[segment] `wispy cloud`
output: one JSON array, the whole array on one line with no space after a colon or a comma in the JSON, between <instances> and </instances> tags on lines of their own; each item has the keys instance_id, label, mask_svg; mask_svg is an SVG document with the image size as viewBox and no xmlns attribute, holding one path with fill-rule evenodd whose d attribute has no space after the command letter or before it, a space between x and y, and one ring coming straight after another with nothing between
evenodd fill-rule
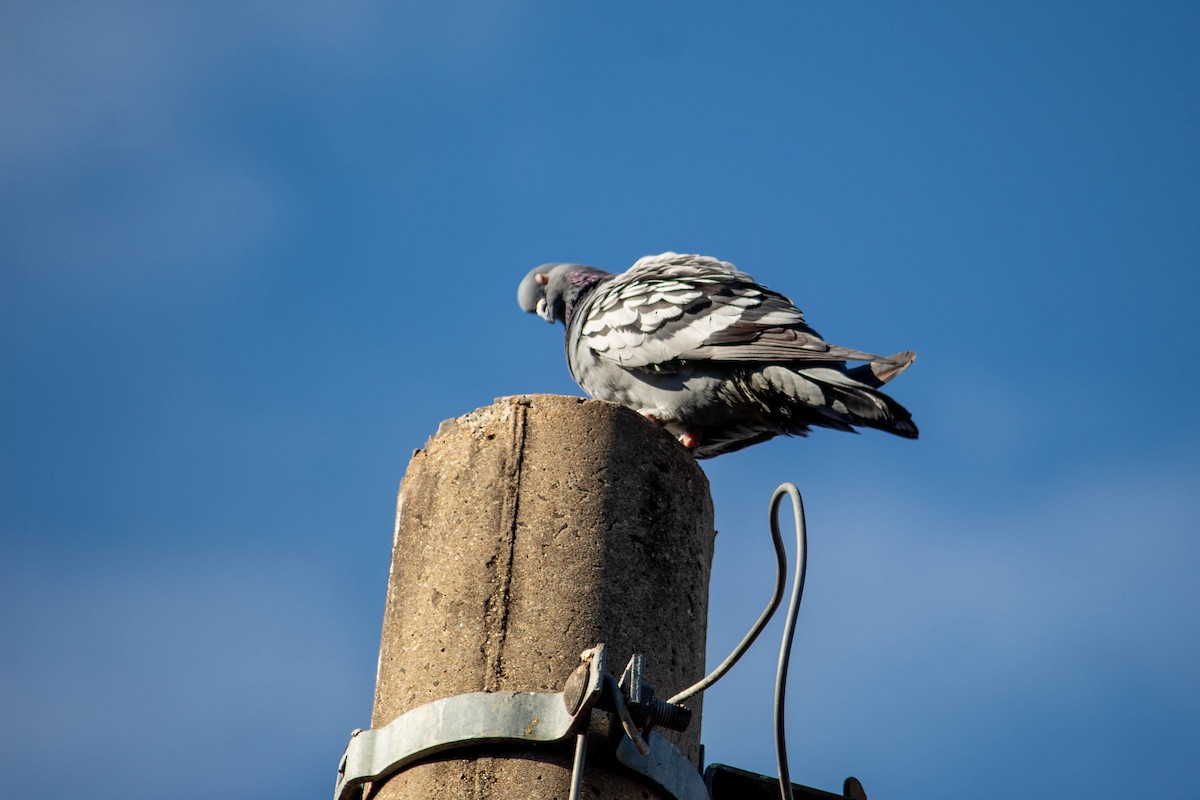
<instances>
[{"instance_id":1,"label":"wispy cloud","mask_svg":"<svg viewBox=\"0 0 1200 800\"><path fill-rule=\"evenodd\" d=\"M6 10L0 42L0 93L5 111L0 127L1 208L8 220L0 241L12 288L32 287L40 293L75 302L135 301L202 290L262 264L264 247L278 245L282 230L307 218L281 176L310 167L296 161L334 164L363 143L361 131L345 129L332 95L387 66L373 62L379 55L419 64L442 79L475 66L519 30L520 7L462 4L432 11L375 2L284 4L165 4L128 2L108 5L34 5ZM278 92L306 110L308 149L291 155L285 166L261 140L230 123L243 103L273 102ZM316 60L324 66L320 72L307 66Z\"/></svg>"},{"instance_id":2,"label":"wispy cloud","mask_svg":"<svg viewBox=\"0 0 1200 800\"><path fill-rule=\"evenodd\" d=\"M302 66L316 57L339 79L350 80L380 54L403 61L421 60L441 73L475 67L521 33L525 5L456 1L433 8L421 3L388 3L366 0L339 3L156 3L135 1L98 5L83 3L26 5L6 9L0 49L0 95L6 111L0 127L0 169L24 175L86 155L176 149L185 140L204 132L194 126L213 103L233 98L249 74L289 67L314 84L326 73L305 71ZM304 85L292 82L291 89L303 91Z\"/></svg>"}]
</instances>

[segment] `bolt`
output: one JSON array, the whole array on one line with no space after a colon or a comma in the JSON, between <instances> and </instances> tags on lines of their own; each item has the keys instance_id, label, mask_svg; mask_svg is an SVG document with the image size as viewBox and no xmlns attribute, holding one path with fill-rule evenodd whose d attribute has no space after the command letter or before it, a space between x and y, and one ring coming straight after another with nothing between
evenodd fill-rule
<instances>
[{"instance_id":1,"label":"bolt","mask_svg":"<svg viewBox=\"0 0 1200 800\"><path fill-rule=\"evenodd\" d=\"M658 726L677 731L685 731L690 723L692 713L690 709L684 706L672 704L659 699L653 699L644 707L649 714L647 728Z\"/></svg>"}]
</instances>

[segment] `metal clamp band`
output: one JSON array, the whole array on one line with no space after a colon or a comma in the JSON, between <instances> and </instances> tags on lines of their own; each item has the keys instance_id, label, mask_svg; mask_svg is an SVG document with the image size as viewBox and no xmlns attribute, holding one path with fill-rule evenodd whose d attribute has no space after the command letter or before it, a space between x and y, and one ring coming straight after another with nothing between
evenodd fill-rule
<instances>
[{"instance_id":1,"label":"metal clamp band","mask_svg":"<svg viewBox=\"0 0 1200 800\"><path fill-rule=\"evenodd\" d=\"M380 729L355 731L340 762L334 800L360 800L365 783L383 781L424 758L461 747L489 743L522 743L549 744L561 742L584 730L592 710L601 700L605 688L604 648L603 644L584 653L582 664L570 677L562 693L509 692L479 692L448 697L411 709ZM616 744L617 762L650 781L676 800L710 800L700 773L670 742L651 732L645 741L649 752L643 755L627 735Z\"/></svg>"},{"instance_id":2,"label":"metal clamp band","mask_svg":"<svg viewBox=\"0 0 1200 800\"><path fill-rule=\"evenodd\" d=\"M478 692L448 697L411 709L380 729L354 731L340 763L334 800L356 800L363 784L383 780L424 758L469 744L507 742L552 743L566 739L589 718L590 711L601 693L604 670L603 646L584 653L585 661L568 680L566 689L559 693L512 692Z\"/></svg>"}]
</instances>

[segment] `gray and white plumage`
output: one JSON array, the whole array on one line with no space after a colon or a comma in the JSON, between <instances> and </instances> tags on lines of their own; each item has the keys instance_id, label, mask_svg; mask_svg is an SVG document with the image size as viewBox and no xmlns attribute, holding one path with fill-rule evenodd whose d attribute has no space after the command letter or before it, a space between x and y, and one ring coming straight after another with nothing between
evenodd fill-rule
<instances>
[{"instance_id":1,"label":"gray and white plumage","mask_svg":"<svg viewBox=\"0 0 1200 800\"><path fill-rule=\"evenodd\" d=\"M520 284L517 300L523 310L565 325L567 362L573 378L591 397L623 404L664 425L701 459L727 453L781 435L805 435L815 426L854 432L854 426L877 428L910 439L919 435L908 411L877 389L909 366L916 356L911 351L884 357L825 343L789 299L758 284L727 262L704 256L667 253L642 258L621 275L578 264L546 264L533 269ZM846 361L865 362L851 369Z\"/></svg>"}]
</instances>

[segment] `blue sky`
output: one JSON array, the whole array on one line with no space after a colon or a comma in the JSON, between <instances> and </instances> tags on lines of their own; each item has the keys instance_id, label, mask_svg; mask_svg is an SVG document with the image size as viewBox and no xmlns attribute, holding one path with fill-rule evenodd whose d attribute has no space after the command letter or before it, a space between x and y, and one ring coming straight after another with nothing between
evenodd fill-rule
<instances>
[{"instance_id":1,"label":"blue sky","mask_svg":"<svg viewBox=\"0 0 1200 800\"><path fill-rule=\"evenodd\" d=\"M794 480L806 494L812 555L790 690L791 773L800 782L834 790L852 772L879 798L1192 796L1200 732L1200 427L1195 414L1200 183L1200 11L1191 3L663 3L388 3L47 3L0 6L0 732L0 793L9 796L327 798L348 731L368 723L397 486L411 452L446 419L518 392L573 393L558 331L516 309L515 284L536 263L571 259L620 271L642 255L670 250L718 255L793 298L829 341L877 352L916 349L919 362L892 386L922 427L921 441L820 432L707 461L720 532L712 585L710 662L724 655L764 602L765 502L779 481ZM773 645L765 643L706 697L704 733L709 759L771 773L770 697Z\"/></svg>"}]
</instances>

